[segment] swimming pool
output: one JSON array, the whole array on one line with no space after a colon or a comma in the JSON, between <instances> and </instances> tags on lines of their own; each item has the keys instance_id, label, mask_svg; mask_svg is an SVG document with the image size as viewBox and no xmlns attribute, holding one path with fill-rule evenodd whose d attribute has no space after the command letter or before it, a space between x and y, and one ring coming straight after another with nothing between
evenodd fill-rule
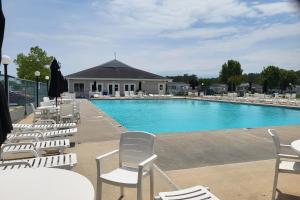
<instances>
[{"instance_id":1,"label":"swimming pool","mask_svg":"<svg viewBox=\"0 0 300 200\"><path fill-rule=\"evenodd\" d=\"M251 128L267 126L292 125L300 125L300 110L280 107L262 106L207 101L179 99L175 100L92 100L92 103L109 115L129 130L135 131L138 130L145 131L157 134L166 133L200 131L225 129L240 128Z\"/></svg>"}]
</instances>

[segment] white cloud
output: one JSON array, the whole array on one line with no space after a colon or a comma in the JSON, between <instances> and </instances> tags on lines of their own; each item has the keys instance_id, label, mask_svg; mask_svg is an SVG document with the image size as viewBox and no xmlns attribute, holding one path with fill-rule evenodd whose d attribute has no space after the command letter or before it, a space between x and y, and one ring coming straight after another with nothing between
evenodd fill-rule
<instances>
[{"instance_id":1,"label":"white cloud","mask_svg":"<svg viewBox=\"0 0 300 200\"><path fill-rule=\"evenodd\" d=\"M282 1L278 2L268 3L262 4L258 4L254 6L253 7L258 10L262 13L262 15L266 16L270 16L279 14L292 13L296 13L298 10L298 8L296 4L290 1Z\"/></svg>"}]
</instances>

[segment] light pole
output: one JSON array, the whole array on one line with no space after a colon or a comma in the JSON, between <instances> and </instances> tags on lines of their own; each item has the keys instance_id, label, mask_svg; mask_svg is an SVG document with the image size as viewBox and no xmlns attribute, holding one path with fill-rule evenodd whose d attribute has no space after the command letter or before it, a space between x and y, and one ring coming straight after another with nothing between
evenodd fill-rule
<instances>
[{"instance_id":1,"label":"light pole","mask_svg":"<svg viewBox=\"0 0 300 200\"><path fill-rule=\"evenodd\" d=\"M203 81L201 84L203 93L204 96L205 94L204 85Z\"/></svg>"},{"instance_id":2,"label":"light pole","mask_svg":"<svg viewBox=\"0 0 300 200\"><path fill-rule=\"evenodd\" d=\"M45 76L46 83L47 89L47 96L48 94L48 90L49 80L49 76Z\"/></svg>"},{"instance_id":3,"label":"light pole","mask_svg":"<svg viewBox=\"0 0 300 200\"><path fill-rule=\"evenodd\" d=\"M7 97L7 101L9 98L8 84L8 80L7 67L9 63L10 65L11 60L9 56L5 55L3 55L1 60L3 65L4 65L4 74L5 88L5 92Z\"/></svg>"},{"instance_id":4,"label":"light pole","mask_svg":"<svg viewBox=\"0 0 300 200\"><path fill-rule=\"evenodd\" d=\"M40 73L39 71L35 71L36 81L36 108L37 108L39 104L38 95L38 86L39 82L38 84Z\"/></svg>"}]
</instances>

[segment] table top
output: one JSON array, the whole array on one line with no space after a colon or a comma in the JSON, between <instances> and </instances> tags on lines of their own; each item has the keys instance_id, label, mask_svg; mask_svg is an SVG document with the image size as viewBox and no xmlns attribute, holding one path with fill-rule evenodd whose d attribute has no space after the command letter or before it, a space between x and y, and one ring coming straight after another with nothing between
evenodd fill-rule
<instances>
[{"instance_id":1,"label":"table top","mask_svg":"<svg viewBox=\"0 0 300 200\"><path fill-rule=\"evenodd\" d=\"M296 151L296 152L300 154L300 140L296 140L292 142L291 145L292 149Z\"/></svg>"},{"instance_id":2,"label":"table top","mask_svg":"<svg viewBox=\"0 0 300 200\"><path fill-rule=\"evenodd\" d=\"M53 105L54 106L40 106L36 108L38 109L58 109L61 107L57 106Z\"/></svg>"},{"instance_id":3,"label":"table top","mask_svg":"<svg viewBox=\"0 0 300 200\"><path fill-rule=\"evenodd\" d=\"M18 200L42 200L95 200L95 191L90 181L85 177L75 172L67 170L51 168L40 168L38 169L24 169L8 170L0 171L0 191L1 199Z\"/></svg>"}]
</instances>

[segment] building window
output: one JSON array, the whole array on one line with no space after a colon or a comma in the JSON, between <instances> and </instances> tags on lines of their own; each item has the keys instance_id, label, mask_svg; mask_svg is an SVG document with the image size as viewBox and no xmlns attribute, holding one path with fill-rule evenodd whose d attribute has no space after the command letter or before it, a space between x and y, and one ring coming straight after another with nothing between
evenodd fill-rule
<instances>
[{"instance_id":1,"label":"building window","mask_svg":"<svg viewBox=\"0 0 300 200\"><path fill-rule=\"evenodd\" d=\"M97 86L98 92L102 92L102 84L98 84Z\"/></svg>"},{"instance_id":2,"label":"building window","mask_svg":"<svg viewBox=\"0 0 300 200\"><path fill-rule=\"evenodd\" d=\"M135 91L135 86L136 85L132 84L130 86L130 91Z\"/></svg>"},{"instance_id":3,"label":"building window","mask_svg":"<svg viewBox=\"0 0 300 200\"><path fill-rule=\"evenodd\" d=\"M114 89L115 91L119 91L119 85L117 84L114 85L115 88Z\"/></svg>"},{"instance_id":4,"label":"building window","mask_svg":"<svg viewBox=\"0 0 300 200\"><path fill-rule=\"evenodd\" d=\"M84 92L84 84L82 83L74 83L74 91L77 92Z\"/></svg>"},{"instance_id":5,"label":"building window","mask_svg":"<svg viewBox=\"0 0 300 200\"><path fill-rule=\"evenodd\" d=\"M129 85L126 84L125 87L125 91L129 91Z\"/></svg>"},{"instance_id":6,"label":"building window","mask_svg":"<svg viewBox=\"0 0 300 200\"><path fill-rule=\"evenodd\" d=\"M161 83L159 86L159 90L163 90L163 85Z\"/></svg>"}]
</instances>

